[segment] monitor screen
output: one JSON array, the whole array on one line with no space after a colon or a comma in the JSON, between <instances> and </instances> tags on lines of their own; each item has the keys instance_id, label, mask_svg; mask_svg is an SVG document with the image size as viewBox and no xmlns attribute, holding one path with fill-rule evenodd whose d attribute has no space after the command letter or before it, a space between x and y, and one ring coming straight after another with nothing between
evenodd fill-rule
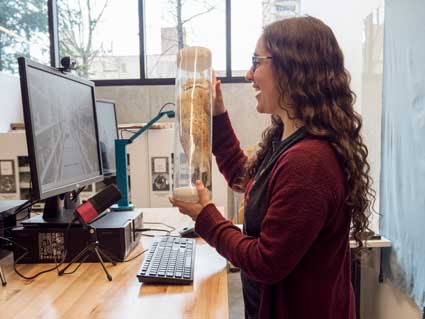
<instances>
[{"instance_id":1,"label":"monitor screen","mask_svg":"<svg viewBox=\"0 0 425 319\"><path fill-rule=\"evenodd\" d=\"M116 114L115 103L112 101L100 100L96 100L96 106L97 120L99 136L101 155L102 156L103 172L104 176L111 176L116 174L115 149L115 140L118 139L117 123Z\"/></svg>"},{"instance_id":2,"label":"monitor screen","mask_svg":"<svg viewBox=\"0 0 425 319\"><path fill-rule=\"evenodd\" d=\"M33 187L35 194L39 199L43 199L70 191L103 179L99 144L96 123L94 88L93 82L63 73L53 68L47 67L23 58L19 58L25 124Z\"/></svg>"}]
</instances>

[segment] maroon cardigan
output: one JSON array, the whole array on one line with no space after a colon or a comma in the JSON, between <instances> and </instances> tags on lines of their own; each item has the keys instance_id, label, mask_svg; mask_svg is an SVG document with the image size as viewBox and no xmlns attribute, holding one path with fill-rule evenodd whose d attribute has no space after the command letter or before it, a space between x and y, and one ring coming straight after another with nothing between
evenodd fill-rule
<instances>
[{"instance_id":1,"label":"maroon cardigan","mask_svg":"<svg viewBox=\"0 0 425 319\"><path fill-rule=\"evenodd\" d=\"M273 169L269 180L267 204L259 238L244 235L237 227L223 217L213 203L207 205L198 216L195 226L196 232L228 260L245 271L250 278L261 283L261 296L259 318L306 319L355 319L355 305L351 279L349 239L350 215L345 203L346 192L343 173L332 148L326 141L310 138L306 138L284 152ZM240 177L246 158L233 131L227 113L213 118L213 149L220 171L224 175L230 186Z\"/></svg>"}]
</instances>

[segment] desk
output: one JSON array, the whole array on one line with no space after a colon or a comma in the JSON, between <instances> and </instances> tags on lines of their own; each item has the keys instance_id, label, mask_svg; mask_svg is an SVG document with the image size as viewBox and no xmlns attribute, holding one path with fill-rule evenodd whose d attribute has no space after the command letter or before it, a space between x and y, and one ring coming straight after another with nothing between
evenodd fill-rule
<instances>
[{"instance_id":1,"label":"desk","mask_svg":"<svg viewBox=\"0 0 425 319\"><path fill-rule=\"evenodd\" d=\"M144 256L138 258L127 263L118 263L115 267L107 263L107 267L113 278L112 282L108 282L100 265L96 263L85 263L74 274L58 277L56 272L47 273L31 281L25 281L15 274L12 268L12 255L0 261L9 283L4 287L0 287L0 318L14 319L19 318L99 318L103 319L122 318L152 319L159 318L228 318L228 300L226 260L202 240L197 239L194 281L193 285L187 286L164 286L140 284L136 277ZM177 228L193 225L192 221L186 216L180 214L176 208L154 208L150 209L141 209L144 213L144 221L159 222L164 222ZM29 275L48 268L51 264L18 265L18 269ZM140 243L129 257L150 246L152 239L143 236Z\"/></svg>"},{"instance_id":2,"label":"desk","mask_svg":"<svg viewBox=\"0 0 425 319\"><path fill-rule=\"evenodd\" d=\"M361 264L361 260L357 259L352 255L352 261L351 265L352 275L352 283L355 295L356 309L356 319L361 319L360 310L361 312L361 270L362 266ZM381 249L380 264L380 278L382 275L382 249L391 247L392 244L391 241L381 236L381 239L372 239L367 241L365 246L369 249ZM350 248L354 248L358 246L354 240L350 240Z\"/></svg>"}]
</instances>

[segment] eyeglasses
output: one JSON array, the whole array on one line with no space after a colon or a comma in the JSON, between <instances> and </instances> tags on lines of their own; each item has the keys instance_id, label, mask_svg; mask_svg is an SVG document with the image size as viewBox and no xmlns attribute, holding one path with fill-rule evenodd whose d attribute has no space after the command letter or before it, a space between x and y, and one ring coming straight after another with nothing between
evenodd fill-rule
<instances>
[{"instance_id":1,"label":"eyeglasses","mask_svg":"<svg viewBox=\"0 0 425 319\"><path fill-rule=\"evenodd\" d=\"M252 58L252 72L256 72L255 71L257 67L260 63L260 61L269 59L273 59L272 58L271 56L261 56L253 55Z\"/></svg>"}]
</instances>

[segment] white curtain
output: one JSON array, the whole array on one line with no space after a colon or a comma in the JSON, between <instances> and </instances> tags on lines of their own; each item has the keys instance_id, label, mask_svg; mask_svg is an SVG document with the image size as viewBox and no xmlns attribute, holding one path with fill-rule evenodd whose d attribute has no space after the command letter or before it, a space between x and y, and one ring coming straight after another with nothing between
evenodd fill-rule
<instances>
[{"instance_id":1,"label":"white curtain","mask_svg":"<svg viewBox=\"0 0 425 319\"><path fill-rule=\"evenodd\" d=\"M425 0L387 0L385 4L384 67L383 89L382 134L380 195L381 233L393 242L393 248L387 264L390 277L395 285L411 295L419 307L425 307L425 23Z\"/></svg>"}]
</instances>

